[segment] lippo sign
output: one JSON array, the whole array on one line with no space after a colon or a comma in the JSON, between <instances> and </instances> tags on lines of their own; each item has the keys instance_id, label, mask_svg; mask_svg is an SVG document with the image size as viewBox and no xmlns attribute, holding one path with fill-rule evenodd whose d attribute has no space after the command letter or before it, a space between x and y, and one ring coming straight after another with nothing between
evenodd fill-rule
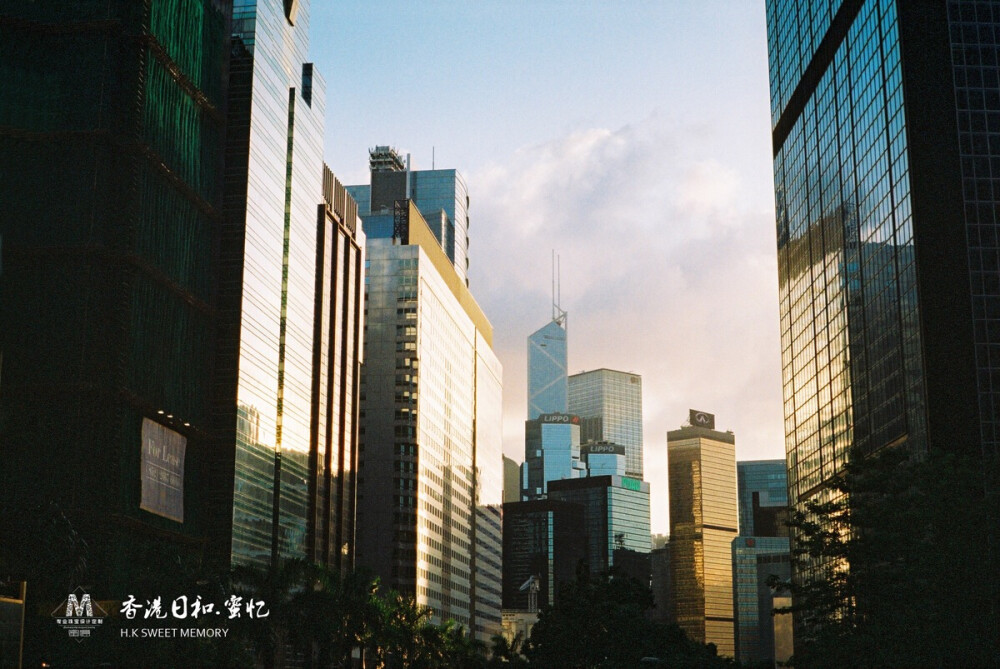
<instances>
[{"instance_id":1,"label":"lippo sign","mask_svg":"<svg viewBox=\"0 0 1000 669\"><path fill-rule=\"evenodd\" d=\"M538 420L545 423L579 424L580 420L578 416L574 415L558 413L553 413L551 414L541 414Z\"/></svg>"},{"instance_id":2,"label":"lippo sign","mask_svg":"<svg viewBox=\"0 0 1000 669\"><path fill-rule=\"evenodd\" d=\"M625 455L625 447L622 445L610 443L596 443L582 446L581 451L587 454L604 454Z\"/></svg>"}]
</instances>

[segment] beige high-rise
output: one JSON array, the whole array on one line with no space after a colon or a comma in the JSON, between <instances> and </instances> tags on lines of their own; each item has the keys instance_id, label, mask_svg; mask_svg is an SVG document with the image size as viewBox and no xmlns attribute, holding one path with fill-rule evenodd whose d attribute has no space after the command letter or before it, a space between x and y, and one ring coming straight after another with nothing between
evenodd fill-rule
<instances>
[{"instance_id":1,"label":"beige high-rise","mask_svg":"<svg viewBox=\"0 0 1000 669\"><path fill-rule=\"evenodd\" d=\"M692 411L692 423L698 415L707 427L686 426L668 433L669 496L670 500L670 566L673 595L669 608L673 620L694 640L716 644L719 655L734 656L733 595L731 556L731 543L738 533L737 485L734 435L730 432L719 432L714 429L714 416Z\"/></svg>"}]
</instances>

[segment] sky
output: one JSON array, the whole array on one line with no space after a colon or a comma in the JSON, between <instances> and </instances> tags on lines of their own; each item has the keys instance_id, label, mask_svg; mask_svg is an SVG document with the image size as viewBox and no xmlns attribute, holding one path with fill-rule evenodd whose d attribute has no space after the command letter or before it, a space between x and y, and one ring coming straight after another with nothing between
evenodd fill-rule
<instances>
[{"instance_id":1,"label":"sky","mask_svg":"<svg viewBox=\"0 0 1000 669\"><path fill-rule=\"evenodd\" d=\"M735 432L737 460L780 458L784 456L773 188L764 0L485 0L478 3L424 0L417 2L314 2L310 10L310 56L327 82L325 159L344 184L368 183L368 148L386 144L411 155L414 169L456 168L465 176L470 196L470 288L494 326L494 348L504 368L504 452L523 461L527 336L551 319L551 252L560 256L562 308L568 312L569 373L605 367L642 375L645 479L651 483L651 531L668 533L666 432L685 423L690 408L716 413L716 428Z\"/></svg>"}]
</instances>

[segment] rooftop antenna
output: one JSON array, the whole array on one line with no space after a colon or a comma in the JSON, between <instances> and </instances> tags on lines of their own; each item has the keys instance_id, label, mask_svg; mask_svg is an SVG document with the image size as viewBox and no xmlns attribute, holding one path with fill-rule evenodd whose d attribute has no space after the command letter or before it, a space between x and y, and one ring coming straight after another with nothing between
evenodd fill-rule
<instances>
[{"instance_id":1,"label":"rooftop antenna","mask_svg":"<svg viewBox=\"0 0 1000 669\"><path fill-rule=\"evenodd\" d=\"M435 168L435 148L436 147L432 146L432 170L436 169Z\"/></svg>"},{"instance_id":2,"label":"rooftop antenna","mask_svg":"<svg viewBox=\"0 0 1000 669\"><path fill-rule=\"evenodd\" d=\"M556 255L554 250L552 250L552 320L565 328L568 313L561 308L561 281L560 256Z\"/></svg>"}]
</instances>

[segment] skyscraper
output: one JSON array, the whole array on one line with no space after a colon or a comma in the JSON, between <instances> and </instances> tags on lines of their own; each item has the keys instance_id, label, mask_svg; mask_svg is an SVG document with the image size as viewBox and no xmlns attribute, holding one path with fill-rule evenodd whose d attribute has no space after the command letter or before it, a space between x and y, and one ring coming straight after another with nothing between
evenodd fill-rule
<instances>
[{"instance_id":1,"label":"skyscraper","mask_svg":"<svg viewBox=\"0 0 1000 669\"><path fill-rule=\"evenodd\" d=\"M783 645L791 646L792 626L775 626L775 616L788 614L774 614L775 605L775 592L767 583L772 576L786 583L791 576L791 569L788 537L740 536L732 541L734 638L736 659L743 664L774 663L776 650ZM776 631L787 638L776 640Z\"/></svg>"},{"instance_id":2,"label":"skyscraper","mask_svg":"<svg viewBox=\"0 0 1000 669\"><path fill-rule=\"evenodd\" d=\"M714 415L691 411L691 422L702 426L685 426L667 433L670 513L670 582L672 589L671 619L693 639L706 643L715 643L721 655L734 656L733 599L731 544L737 533L738 522L735 441L732 432L719 432L714 429ZM707 418L703 423L695 418Z\"/></svg>"},{"instance_id":3,"label":"skyscraper","mask_svg":"<svg viewBox=\"0 0 1000 669\"><path fill-rule=\"evenodd\" d=\"M4 562L40 603L65 596L68 581L91 589L94 600L124 600L128 592L155 597L209 576L228 575L233 563L267 567L287 558L311 559L344 571L353 565L354 468L360 335L363 240L352 201L321 161L324 82L305 59L308 31L308 2L250 1L83 1L6 4L0 12L0 146L2 251L0 428L6 464L0 470L0 516ZM66 573L52 564L70 559L80 567ZM148 665L138 647L128 662Z\"/></svg>"},{"instance_id":4,"label":"skyscraper","mask_svg":"<svg viewBox=\"0 0 1000 669\"><path fill-rule=\"evenodd\" d=\"M409 154L405 160L390 146L378 146L370 150L370 185L347 186L348 191L359 204L359 211L369 214L365 218L366 231L370 237L392 237L392 215L394 204L397 200L409 199L413 201L461 280L468 286L469 199L464 177L455 169L410 170Z\"/></svg>"},{"instance_id":5,"label":"skyscraper","mask_svg":"<svg viewBox=\"0 0 1000 669\"><path fill-rule=\"evenodd\" d=\"M1000 283L996 279L1000 241L997 216L1000 182L991 170L1000 156L1000 96L996 68L1000 39L996 27L998 3L858 0L817 4L769 0L767 8L786 436L790 499L800 510L807 500L828 496L826 484L840 474L852 446L865 453L898 446L919 454L932 447L984 459L988 491L997 491L997 457L1000 434L1000 386L995 383L1000 363L991 353L1000 341Z\"/></svg>"},{"instance_id":6,"label":"skyscraper","mask_svg":"<svg viewBox=\"0 0 1000 669\"><path fill-rule=\"evenodd\" d=\"M310 452L308 479L307 554L315 562L327 565L344 573L354 567L360 376L363 326L363 295L364 236L356 213L357 205L324 164L323 183L323 201L318 212L316 250L316 286L313 341Z\"/></svg>"},{"instance_id":7,"label":"skyscraper","mask_svg":"<svg viewBox=\"0 0 1000 669\"><path fill-rule=\"evenodd\" d=\"M755 531L755 509L774 509L785 510L788 506L787 483L787 471L785 461L781 459L774 460L737 461L737 476L739 519L739 533L743 536L777 536L771 533Z\"/></svg>"},{"instance_id":8,"label":"skyscraper","mask_svg":"<svg viewBox=\"0 0 1000 669\"><path fill-rule=\"evenodd\" d=\"M623 446L607 442L593 442L581 447L581 456L586 468L587 476L602 476L606 475L619 476L625 476L625 462L626 452Z\"/></svg>"},{"instance_id":9,"label":"skyscraper","mask_svg":"<svg viewBox=\"0 0 1000 669\"><path fill-rule=\"evenodd\" d=\"M565 313L559 319L555 318L528 337L528 420L534 420L544 413L566 413L568 404L567 387L567 335L565 327Z\"/></svg>"},{"instance_id":10,"label":"skyscraper","mask_svg":"<svg viewBox=\"0 0 1000 669\"><path fill-rule=\"evenodd\" d=\"M329 322L341 332L322 332L332 306L358 310L359 259L356 240L351 240L352 213L341 206L346 196L328 180L321 156L325 106L325 83L307 58L310 3L248 0L234 2L230 53L224 215L219 242L219 335L216 362L214 409L219 442L213 467L221 476L212 504L220 516L230 509L231 519L214 527L214 541L226 559L261 566L287 558L341 554L343 543L335 547L325 515L334 511L317 503L312 494L337 494L335 481L325 480L328 453L331 468L346 463L351 454L319 439L338 434L339 425L349 429L353 402L338 405L348 379L331 380L328 374L355 374L358 314L349 312ZM325 230L327 208L341 221ZM314 388L315 374L327 374L326 382ZM347 346L347 357L336 358L339 345ZM343 259L345 266L326 266L332 259ZM334 284L327 271L346 279ZM316 426L312 420L325 417L327 424ZM314 399L327 406L314 409Z\"/></svg>"},{"instance_id":11,"label":"skyscraper","mask_svg":"<svg viewBox=\"0 0 1000 669\"><path fill-rule=\"evenodd\" d=\"M568 378L568 398L569 412L581 417L581 443L606 441L624 446L626 457L625 467L627 476L641 479L643 475L642 383L640 375L602 368L573 375Z\"/></svg>"},{"instance_id":12,"label":"skyscraper","mask_svg":"<svg viewBox=\"0 0 1000 669\"><path fill-rule=\"evenodd\" d=\"M525 459L522 469L522 500L545 498L547 491L547 485L550 481L582 477L587 475L586 466L581 459L579 417L564 413L540 414L535 420L528 420L525 424Z\"/></svg>"},{"instance_id":13,"label":"skyscraper","mask_svg":"<svg viewBox=\"0 0 1000 669\"><path fill-rule=\"evenodd\" d=\"M486 642L500 630L502 529L501 510L503 484L501 398L501 367L491 347L492 327L412 200L397 200L389 217L393 221L386 237L383 215L363 216L366 233L370 222L374 233L367 238L366 332L361 404L361 444L358 485L358 563L372 568L386 586L414 596L419 604L431 607L436 623L452 618Z\"/></svg>"},{"instance_id":14,"label":"skyscraper","mask_svg":"<svg viewBox=\"0 0 1000 669\"><path fill-rule=\"evenodd\" d=\"M504 559L503 564L503 608L536 612L557 601L560 584L575 581L579 563L587 559L587 536L585 532L584 507L579 504L547 499L504 504L503 524ZM531 599L528 588L521 589L532 575L539 583L534 607L529 606Z\"/></svg>"},{"instance_id":15,"label":"skyscraper","mask_svg":"<svg viewBox=\"0 0 1000 669\"><path fill-rule=\"evenodd\" d=\"M221 277L212 246L223 214L223 150L229 6L221 1L142 3L82 0L78 2L5 3L0 10L0 174L2 278L0 290L0 435L5 461L0 470L0 503L4 532L0 542L10 574L27 581L30 597L65 596L66 583L47 574L51 551L39 545L55 517L64 529L57 560L74 553L70 534L86 544L86 579L97 597L113 599L162 564L163 578L177 577L173 565L197 563L216 519L206 479L212 454L211 375L215 329L219 324L214 291Z\"/></svg>"}]
</instances>

